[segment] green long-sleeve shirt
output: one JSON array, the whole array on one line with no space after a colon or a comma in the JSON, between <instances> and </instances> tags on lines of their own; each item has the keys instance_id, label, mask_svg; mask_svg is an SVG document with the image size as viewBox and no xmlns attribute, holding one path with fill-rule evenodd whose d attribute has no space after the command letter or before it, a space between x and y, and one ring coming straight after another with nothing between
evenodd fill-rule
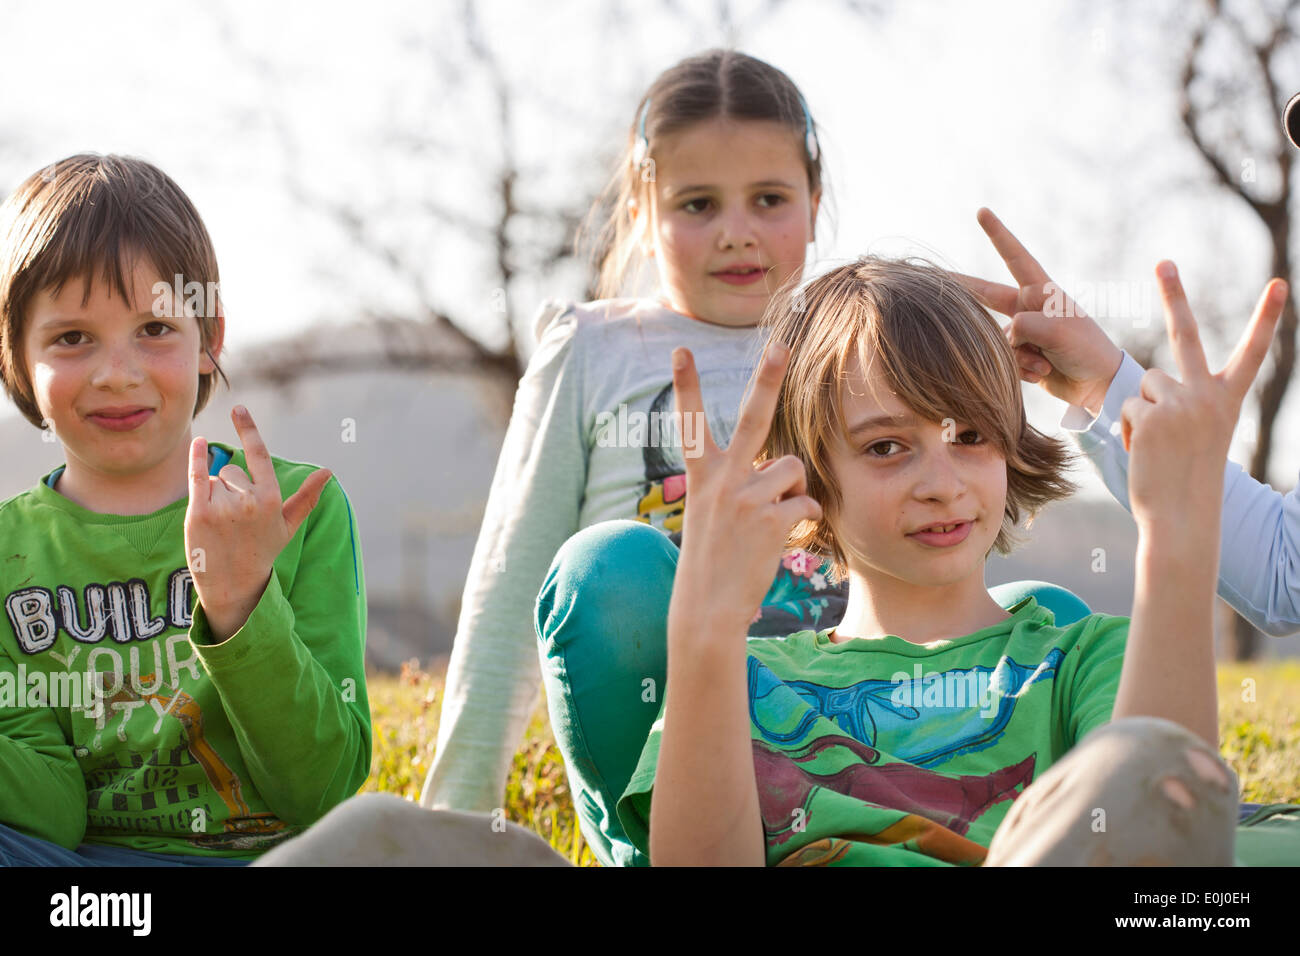
<instances>
[{"instance_id":1,"label":"green long-sleeve shirt","mask_svg":"<svg viewBox=\"0 0 1300 956\"><path fill-rule=\"evenodd\" d=\"M185 497L147 516L97 514L70 502L47 484L47 474L37 486L0 504L0 587L5 613L0 620L0 823L69 848L85 841L167 853L251 857L299 831L358 790L368 774L371 751L370 715L364 677L365 591L360 542L349 501L336 479L329 480L316 507L278 557L264 593L240 631L216 645L193 588L184 548ZM317 466L272 458L283 499L294 493ZM213 441L237 466L245 467L243 451Z\"/></svg>"}]
</instances>

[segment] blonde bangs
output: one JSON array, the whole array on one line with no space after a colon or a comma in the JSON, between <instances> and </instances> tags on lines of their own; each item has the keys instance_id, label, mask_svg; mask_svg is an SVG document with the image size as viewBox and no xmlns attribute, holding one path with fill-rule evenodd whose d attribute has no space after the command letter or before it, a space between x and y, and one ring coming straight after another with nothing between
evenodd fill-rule
<instances>
[{"instance_id":1,"label":"blonde bangs","mask_svg":"<svg viewBox=\"0 0 1300 956\"><path fill-rule=\"evenodd\" d=\"M809 494L822 504L825 516L820 522L805 522L793 529L789 544L832 558L838 575L845 573L844 556L835 539L832 524L843 498L829 465L829 448L847 437L843 398L850 382L868 379L876 363L897 399L926 421L974 429L997 448L1007 463L1007 496L1003 523L993 547L1005 555L1015 546L1014 532L1023 514L1031 517L1048 502L1069 496L1076 489L1063 475L1071 456L1064 443L1038 432L1027 422L1017 363L999 325L961 285L941 268L923 261L865 257L827 273L774 300L765 321L772 337L792 350L781 397L762 459L796 455L805 465Z\"/></svg>"}]
</instances>

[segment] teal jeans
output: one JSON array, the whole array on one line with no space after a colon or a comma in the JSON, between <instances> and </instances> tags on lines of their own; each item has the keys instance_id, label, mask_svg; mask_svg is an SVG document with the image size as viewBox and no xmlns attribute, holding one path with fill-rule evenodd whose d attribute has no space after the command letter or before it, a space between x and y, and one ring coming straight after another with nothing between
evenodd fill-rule
<instances>
[{"instance_id":1,"label":"teal jeans","mask_svg":"<svg viewBox=\"0 0 1300 956\"><path fill-rule=\"evenodd\" d=\"M628 841L614 809L632 775L662 700L667 668L667 615L680 551L663 533L641 522L625 520L592 525L570 538L555 556L537 599L535 620L551 725L562 753L582 833L602 865L644 866L650 861ZM806 629L824 629L839 623L844 609L844 590L826 584L824 567L810 567L804 554L798 551L783 557L759 617L751 627L750 636L778 636ZM994 588L990 593L1005 608L1032 596L1064 625L1090 613L1086 605L1066 589L1037 582L1019 582Z\"/></svg>"}]
</instances>

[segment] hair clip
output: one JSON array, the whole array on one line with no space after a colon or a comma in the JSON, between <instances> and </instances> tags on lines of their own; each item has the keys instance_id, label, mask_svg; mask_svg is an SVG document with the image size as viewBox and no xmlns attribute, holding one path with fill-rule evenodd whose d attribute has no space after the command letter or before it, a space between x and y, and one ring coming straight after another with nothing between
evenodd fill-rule
<instances>
[{"instance_id":1,"label":"hair clip","mask_svg":"<svg viewBox=\"0 0 1300 956\"><path fill-rule=\"evenodd\" d=\"M815 162L819 159L819 147L807 105L801 93L798 93L799 100L804 113L805 125L805 144L809 160Z\"/></svg>"},{"instance_id":2,"label":"hair clip","mask_svg":"<svg viewBox=\"0 0 1300 956\"><path fill-rule=\"evenodd\" d=\"M650 103L648 97L639 115L637 139L633 148L632 161L634 168L640 168L648 156L649 146L645 128L646 120Z\"/></svg>"}]
</instances>

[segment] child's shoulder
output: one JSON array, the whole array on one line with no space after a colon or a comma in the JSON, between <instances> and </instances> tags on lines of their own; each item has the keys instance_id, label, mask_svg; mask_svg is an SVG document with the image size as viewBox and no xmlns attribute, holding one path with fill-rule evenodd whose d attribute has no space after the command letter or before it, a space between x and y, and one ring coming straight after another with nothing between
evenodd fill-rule
<instances>
[{"instance_id":1,"label":"child's shoulder","mask_svg":"<svg viewBox=\"0 0 1300 956\"><path fill-rule=\"evenodd\" d=\"M1077 642L1085 642L1117 637L1122 640L1127 634L1130 623L1129 617L1096 612L1084 616L1066 624L1057 624L1053 621L1045 626L1061 635L1061 639Z\"/></svg>"},{"instance_id":2,"label":"child's shoulder","mask_svg":"<svg viewBox=\"0 0 1300 956\"><path fill-rule=\"evenodd\" d=\"M0 502L0 540L9 541L17 535L38 533L38 529L31 527L26 519L36 502L37 487L30 487Z\"/></svg>"},{"instance_id":3,"label":"child's shoulder","mask_svg":"<svg viewBox=\"0 0 1300 956\"><path fill-rule=\"evenodd\" d=\"M548 336L562 335L580 339L605 338L620 336L631 330L641 330L648 326L653 327L683 324L692 321L668 309L654 299L638 298L614 298L584 302L556 299L548 300L541 305L534 319L533 326L536 341L540 342Z\"/></svg>"}]
</instances>

